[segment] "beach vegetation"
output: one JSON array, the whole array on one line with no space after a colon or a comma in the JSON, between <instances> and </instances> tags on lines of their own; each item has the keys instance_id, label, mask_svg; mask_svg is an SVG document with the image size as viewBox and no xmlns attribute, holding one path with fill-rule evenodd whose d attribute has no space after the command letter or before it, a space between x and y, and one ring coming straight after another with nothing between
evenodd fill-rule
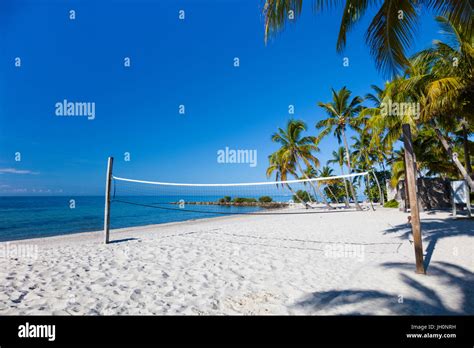
<instances>
[{"instance_id":1,"label":"beach vegetation","mask_svg":"<svg viewBox=\"0 0 474 348\"><path fill-rule=\"evenodd\" d=\"M397 208L399 207L399 203L394 199L387 201L383 206L386 208Z\"/></svg>"},{"instance_id":2,"label":"beach vegetation","mask_svg":"<svg viewBox=\"0 0 474 348\"><path fill-rule=\"evenodd\" d=\"M261 203L269 203L273 201L272 197L268 196L262 196L258 198L258 201Z\"/></svg>"},{"instance_id":3,"label":"beach vegetation","mask_svg":"<svg viewBox=\"0 0 474 348\"><path fill-rule=\"evenodd\" d=\"M303 121L291 119L287 122L286 128L279 128L277 132L272 135L271 140L281 147L270 156L270 165L267 170L267 176L278 169L284 169L286 174L290 174L297 178L302 177L309 180L307 173L308 168L316 168L320 165L319 160L314 154L320 151L317 145L318 140L315 136L303 135L307 130L307 126ZM328 208L332 208L325 196L320 191L318 187L311 181L306 182L322 199L324 203ZM313 202L315 198L309 195L309 202ZM292 191L295 198L299 196ZM285 186L292 190L288 185ZM277 177L281 178L281 174Z\"/></svg>"},{"instance_id":4,"label":"beach vegetation","mask_svg":"<svg viewBox=\"0 0 474 348\"><path fill-rule=\"evenodd\" d=\"M348 173L352 173L352 166L348 140L346 133L348 127L354 130L359 130L359 123L357 116L362 109L362 98L358 97L358 96L351 98L351 91L344 87L338 91L332 89L332 101L324 103L319 101L318 105L327 113L327 118L323 119L316 123L316 128L321 131L316 139L320 140L332 133L336 138L339 144L343 143L345 151L345 157ZM361 208L357 201L355 190L350 181L349 183L349 188L357 210L361 210Z\"/></svg>"},{"instance_id":5,"label":"beach vegetation","mask_svg":"<svg viewBox=\"0 0 474 348\"><path fill-rule=\"evenodd\" d=\"M315 201L315 198L307 191L303 190L299 190L293 195L292 199L295 201L301 201L305 203Z\"/></svg>"},{"instance_id":6,"label":"beach vegetation","mask_svg":"<svg viewBox=\"0 0 474 348\"><path fill-rule=\"evenodd\" d=\"M315 146L324 138L331 136L337 140L338 146L327 163L343 175L369 171L371 175L356 177L341 181L342 185L321 181L309 183L313 192L326 202L344 202L347 207L352 200L359 210L356 194L359 188L364 187L364 193L371 201L386 202L386 186L398 187L399 180L405 180L405 153L402 144L402 125L409 124L411 131L417 178L437 177L447 180L464 180L473 192L474 186L472 165L474 149L474 104L472 4L469 0L397 1L385 0L377 3L370 1L346 2L336 47L340 51L345 47L347 34L369 8L375 7L377 11L367 30L367 41L378 69L389 73L390 77L383 86L371 85L370 90L364 97L353 96L349 88L331 89L331 101L317 102L318 111L324 110L325 115L316 122ZM281 161L290 169L286 171L301 179L323 176L318 164L299 152L293 141L283 142L275 135L273 141L280 143ZM413 40L413 31L420 16L420 5L432 10L442 33L441 40L434 40L431 46L407 56L406 51ZM302 9L302 1L283 2L272 0L265 0L265 38L283 28L288 19L284 14L290 8L299 16ZM307 130L303 122L290 120L284 134L290 139L295 139L293 129ZM313 0L316 11L322 11L335 2ZM341 186L343 195L339 197L340 191L337 186ZM325 168L325 175L332 172ZM315 147L309 152L317 152ZM402 13L403 20L398 17Z\"/></svg>"},{"instance_id":7,"label":"beach vegetation","mask_svg":"<svg viewBox=\"0 0 474 348\"><path fill-rule=\"evenodd\" d=\"M258 201L254 198L237 197L236 197L231 201L234 203L255 203Z\"/></svg>"},{"instance_id":8,"label":"beach vegetation","mask_svg":"<svg viewBox=\"0 0 474 348\"><path fill-rule=\"evenodd\" d=\"M314 14L330 10L335 7L343 8L339 31L335 48L340 54L345 48L348 35L367 13L373 13L373 17L369 19L369 23L365 35L365 39L378 70L389 76L393 76L404 71L410 64L407 52L415 40L415 33L423 14L429 12L448 18L454 27L465 28L468 35L472 35L472 16L473 6L471 0L413 0L403 1L397 0L367 1L341 1L311 0ZM286 23L294 22L302 12L303 6L303 0L280 1L276 0L266 0L263 8L264 22L264 38L265 42L285 27ZM291 10L295 17L291 20L288 15Z\"/></svg>"}]
</instances>

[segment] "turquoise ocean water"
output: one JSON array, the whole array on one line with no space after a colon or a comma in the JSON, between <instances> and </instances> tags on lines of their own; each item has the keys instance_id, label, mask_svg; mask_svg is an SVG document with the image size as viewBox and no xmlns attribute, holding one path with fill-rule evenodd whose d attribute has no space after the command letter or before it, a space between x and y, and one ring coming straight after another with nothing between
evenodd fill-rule
<instances>
[{"instance_id":1,"label":"turquoise ocean water","mask_svg":"<svg viewBox=\"0 0 474 348\"><path fill-rule=\"evenodd\" d=\"M95 231L103 229L104 209L104 196L53 197L0 197L0 241L4 241L67 234L81 232ZM245 213L258 211L262 208L256 207L237 207L185 205L184 209L180 209L178 205L167 204L162 202L175 202L182 198L170 197L162 198L157 202L156 197L135 197L129 201L134 203L161 207L157 208L115 202L111 203L111 228L119 228L155 224L221 216L230 213ZM199 200L206 201L215 201L219 197L206 197ZM70 199L75 199L75 208L70 208ZM188 210L197 210L200 212L189 212Z\"/></svg>"}]
</instances>

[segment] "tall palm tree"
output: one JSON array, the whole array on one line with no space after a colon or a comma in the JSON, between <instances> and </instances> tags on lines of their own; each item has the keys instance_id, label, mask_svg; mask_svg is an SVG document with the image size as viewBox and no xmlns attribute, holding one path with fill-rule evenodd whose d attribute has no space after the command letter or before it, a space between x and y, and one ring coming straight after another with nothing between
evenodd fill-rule
<instances>
[{"instance_id":1,"label":"tall palm tree","mask_svg":"<svg viewBox=\"0 0 474 348\"><path fill-rule=\"evenodd\" d=\"M349 147L346 135L346 129L349 127L353 129L358 129L356 117L363 107L361 105L362 99L357 96L351 99L351 91L344 87L337 92L332 88L332 102L325 103L319 102L318 105L326 111L328 118L321 120L316 124L316 128L322 130L318 137L318 141L332 132L336 137L339 143L343 141L346 152L346 163L348 168L348 172L351 173L352 169ZM358 203L353 185L349 182L350 188L357 210L363 210Z\"/></svg>"},{"instance_id":2,"label":"tall palm tree","mask_svg":"<svg viewBox=\"0 0 474 348\"><path fill-rule=\"evenodd\" d=\"M266 172L267 177L270 177L275 172L275 181L288 181L288 174L296 176L295 165L290 159L286 158L284 151L277 150L268 157L269 161L269 166ZM287 182L281 185L283 185L288 188L292 195L294 197L302 203L306 208L307 205L296 193L293 189Z\"/></svg>"},{"instance_id":3,"label":"tall palm tree","mask_svg":"<svg viewBox=\"0 0 474 348\"><path fill-rule=\"evenodd\" d=\"M336 47L339 53L346 47L347 35L367 11L376 11L366 32L366 41L374 58L378 69L393 75L409 66L409 62L406 56L406 51L412 44L414 40L414 32L423 11L431 11L439 15L448 17L455 26L464 28L472 34L472 15L473 7L472 0L348 0L344 2L339 0L312 0L313 8L316 13L334 7L343 7L340 27ZM303 0L265 0L263 11L265 19L265 42L269 36L281 30L287 22L291 22L293 17L288 14L293 13L295 20L300 14L303 7Z\"/></svg>"},{"instance_id":4,"label":"tall palm tree","mask_svg":"<svg viewBox=\"0 0 474 348\"><path fill-rule=\"evenodd\" d=\"M345 175L344 169L345 155L345 151L344 147L340 146L337 150L332 152L332 159L328 160L326 164L338 164L340 168L342 176L343 175ZM347 208L350 207L350 201L348 187L346 179L344 177L343 182L344 182L345 196L345 205Z\"/></svg>"},{"instance_id":5,"label":"tall palm tree","mask_svg":"<svg viewBox=\"0 0 474 348\"><path fill-rule=\"evenodd\" d=\"M303 121L297 120L289 120L285 129L279 128L277 132L273 134L271 138L273 142L278 143L280 146L281 157L293 164L296 169L307 179L310 179L306 175L304 170L300 162L304 163L306 167L319 167L319 160L312 154L319 151L317 144L317 138L313 136L302 136L302 133L307 130L307 126ZM316 192L320 193L319 188L311 181L308 182ZM325 204L328 208L332 208L324 195L320 194Z\"/></svg>"},{"instance_id":6,"label":"tall palm tree","mask_svg":"<svg viewBox=\"0 0 474 348\"><path fill-rule=\"evenodd\" d=\"M368 107L363 109L360 114L360 118L359 122L363 125L365 133L369 133L372 134L370 145L374 150L374 154L377 158L378 165L382 171L384 184L386 179L385 174L385 162L390 151L391 150L387 148L387 144L382 141L383 139L377 133L377 136L374 136L374 131L370 125L370 117L375 111L375 114L380 114L380 111L384 97L384 89L376 85L371 85L371 89L375 92L373 93L366 93L365 100L370 100L374 104L372 108Z\"/></svg>"}]
</instances>

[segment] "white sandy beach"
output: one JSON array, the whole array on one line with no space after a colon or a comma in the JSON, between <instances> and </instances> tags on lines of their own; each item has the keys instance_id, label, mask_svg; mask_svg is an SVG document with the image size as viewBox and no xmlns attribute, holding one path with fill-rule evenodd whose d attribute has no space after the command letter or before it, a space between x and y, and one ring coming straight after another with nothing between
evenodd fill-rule
<instances>
[{"instance_id":1,"label":"white sandy beach","mask_svg":"<svg viewBox=\"0 0 474 348\"><path fill-rule=\"evenodd\" d=\"M290 215L235 216L111 231L112 244L104 245L102 232L95 232L0 244L3 254L0 260L0 315L30 314L99 315L122 314L218 314L314 314L318 315L349 314L474 314L474 220L451 218L448 212L422 213L425 256L429 265L426 276L414 274L414 249L409 240L410 231L406 214L394 209L385 209L378 207L376 211ZM20 245L38 248L34 255L18 255Z\"/></svg>"}]
</instances>

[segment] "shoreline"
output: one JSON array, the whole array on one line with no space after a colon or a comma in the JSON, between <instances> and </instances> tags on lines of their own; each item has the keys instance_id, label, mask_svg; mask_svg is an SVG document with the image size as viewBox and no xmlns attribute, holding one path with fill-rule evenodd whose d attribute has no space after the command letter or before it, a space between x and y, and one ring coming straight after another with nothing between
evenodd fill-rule
<instances>
[{"instance_id":1,"label":"shoreline","mask_svg":"<svg viewBox=\"0 0 474 348\"><path fill-rule=\"evenodd\" d=\"M222 214L210 217L194 218L186 220L140 225L110 229L110 241L113 242L114 235L122 235L140 230L149 231L161 227L167 228L181 225L186 226L193 223L203 222L203 223L215 220L222 220L224 221L228 219L249 217L253 216L276 215L290 215L293 213L283 214L274 213L280 210L292 209L288 207L283 207L259 211L258 214L247 213L237 214ZM46 236L30 237L19 239L0 241L0 245L8 243L13 244L31 244L35 242L38 244L43 244L50 241L54 242L59 241L61 242L70 239L77 239L83 241L102 241L104 230L93 230L91 231L82 231ZM331 213L342 212L340 213L357 212L354 210L346 210L332 211L312 212L308 212L308 214L316 214L329 212ZM324 205L320 204L314 208L324 207ZM337 208L342 207L342 204L336 207ZM387 209L382 207L380 208Z\"/></svg>"},{"instance_id":2,"label":"shoreline","mask_svg":"<svg viewBox=\"0 0 474 348\"><path fill-rule=\"evenodd\" d=\"M113 244L115 237L135 232L141 232L146 233L161 227L167 228L172 227L187 226L191 224L201 222L205 223L210 221L219 220L225 220L235 218L242 218L246 216L253 216L249 214L243 214L233 215L217 216L179 221L167 222L163 223L142 225L110 229L110 242ZM44 244L50 242L56 243L69 242L74 242L77 238L77 241L81 242L98 241L103 242L104 232L103 230L96 230L92 231L82 231L64 234L60 234L56 235L12 240L4 241L0 241L0 245L9 243L10 244L31 244L35 242L38 244Z\"/></svg>"}]
</instances>

